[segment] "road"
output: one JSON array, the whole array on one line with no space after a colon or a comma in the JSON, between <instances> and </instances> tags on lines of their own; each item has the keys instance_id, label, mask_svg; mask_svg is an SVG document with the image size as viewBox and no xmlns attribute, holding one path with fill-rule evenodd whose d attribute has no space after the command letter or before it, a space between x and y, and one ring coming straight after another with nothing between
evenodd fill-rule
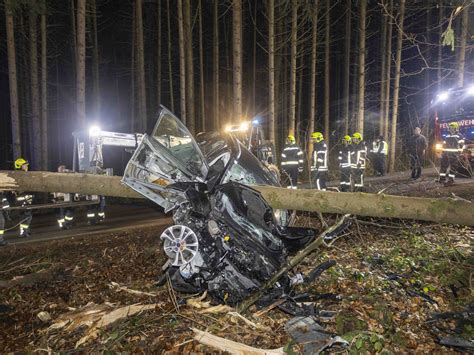
<instances>
[{"instance_id":1,"label":"road","mask_svg":"<svg viewBox=\"0 0 474 355\"><path fill-rule=\"evenodd\" d=\"M28 238L20 238L18 227L5 233L5 239L9 244L21 244L38 242L48 240L79 237L97 237L103 235L140 228L140 229L156 227L160 229L172 223L172 218L157 209L143 205L130 205L114 205L106 207L106 219L103 223L91 226L87 225L85 216L86 212L85 208L77 208L75 219L75 226L68 230L60 230L57 225L56 216L55 211L49 211L40 215L36 214L34 215L31 227L32 235ZM7 223L7 229L18 223L18 218L14 215L12 221Z\"/></svg>"}]
</instances>

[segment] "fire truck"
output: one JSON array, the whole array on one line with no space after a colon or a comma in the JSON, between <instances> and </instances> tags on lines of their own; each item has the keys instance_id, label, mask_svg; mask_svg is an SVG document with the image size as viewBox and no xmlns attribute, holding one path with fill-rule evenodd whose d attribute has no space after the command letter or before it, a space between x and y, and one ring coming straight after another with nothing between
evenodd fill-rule
<instances>
[{"instance_id":1,"label":"fire truck","mask_svg":"<svg viewBox=\"0 0 474 355\"><path fill-rule=\"evenodd\" d=\"M436 155L440 157L444 139L448 133L448 126L450 122L458 122L460 129L460 133L464 136L467 148L474 154L474 85L467 87L451 89L439 93L433 101L433 105L435 117L435 145Z\"/></svg>"}]
</instances>

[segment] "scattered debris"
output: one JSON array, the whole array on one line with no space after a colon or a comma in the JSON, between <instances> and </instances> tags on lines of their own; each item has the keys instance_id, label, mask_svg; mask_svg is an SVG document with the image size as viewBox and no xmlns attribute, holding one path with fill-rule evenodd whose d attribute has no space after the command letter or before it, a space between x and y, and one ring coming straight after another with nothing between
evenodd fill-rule
<instances>
[{"instance_id":1,"label":"scattered debris","mask_svg":"<svg viewBox=\"0 0 474 355\"><path fill-rule=\"evenodd\" d=\"M51 320L51 316L48 312L44 311L37 313L37 317L43 322L49 322Z\"/></svg>"},{"instance_id":2,"label":"scattered debris","mask_svg":"<svg viewBox=\"0 0 474 355\"><path fill-rule=\"evenodd\" d=\"M283 348L273 349L261 349L253 347L233 341L220 337L214 335L208 332L192 328L195 335L193 339L204 345L209 346L220 351L235 355L251 354L254 355L281 355L285 354Z\"/></svg>"},{"instance_id":3,"label":"scattered debris","mask_svg":"<svg viewBox=\"0 0 474 355\"><path fill-rule=\"evenodd\" d=\"M156 297L158 293L140 291L138 290L130 289L126 287L122 286L115 282L111 282L109 286L111 288L116 290L117 292L122 291L132 294L137 295L143 295L145 296Z\"/></svg>"}]
</instances>

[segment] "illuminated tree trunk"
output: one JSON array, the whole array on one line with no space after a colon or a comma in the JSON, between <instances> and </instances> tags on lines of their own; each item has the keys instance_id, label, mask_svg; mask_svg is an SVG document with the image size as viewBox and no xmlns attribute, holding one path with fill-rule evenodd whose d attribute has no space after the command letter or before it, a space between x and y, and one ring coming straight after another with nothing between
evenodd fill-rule
<instances>
[{"instance_id":1,"label":"illuminated tree trunk","mask_svg":"<svg viewBox=\"0 0 474 355\"><path fill-rule=\"evenodd\" d=\"M213 28L213 129L217 130L219 126L219 76L219 21L218 23L219 15L219 0L214 0Z\"/></svg>"},{"instance_id":2,"label":"illuminated tree trunk","mask_svg":"<svg viewBox=\"0 0 474 355\"><path fill-rule=\"evenodd\" d=\"M349 114L350 92L350 74L351 40L351 34L352 30L351 25L351 0L346 0L346 12L345 35L345 45L344 68L344 106L343 116L344 118L344 134L347 135L349 131Z\"/></svg>"},{"instance_id":3,"label":"illuminated tree trunk","mask_svg":"<svg viewBox=\"0 0 474 355\"><path fill-rule=\"evenodd\" d=\"M86 121L85 102L85 90L86 78L85 74L86 68L86 51L85 34L86 30L85 26L86 4L86 0L77 0L77 19L76 17L77 26L76 53L77 51L76 88L77 116L77 123L79 127L83 129L85 126Z\"/></svg>"},{"instance_id":4,"label":"illuminated tree trunk","mask_svg":"<svg viewBox=\"0 0 474 355\"><path fill-rule=\"evenodd\" d=\"M288 133L295 136L296 114L296 89L297 55L297 36L298 14L298 4L297 0L292 0L292 9L291 32L291 37L290 78L290 105L288 127Z\"/></svg>"},{"instance_id":5,"label":"illuminated tree trunk","mask_svg":"<svg viewBox=\"0 0 474 355\"><path fill-rule=\"evenodd\" d=\"M438 45L438 55L437 68L438 66L437 73L437 87L438 91L440 91L442 87L442 83L441 82L442 78L443 58L442 54L443 52L443 47L442 45ZM444 19L444 7L443 0L439 0L439 5L438 3L439 9L439 23L443 23ZM442 34L444 30L443 26L439 26L438 33L439 39L440 44L441 42Z\"/></svg>"},{"instance_id":6,"label":"illuminated tree trunk","mask_svg":"<svg viewBox=\"0 0 474 355\"><path fill-rule=\"evenodd\" d=\"M171 26L170 22L171 22L170 4L170 0L167 0L167 19L168 41L168 65L169 83L170 99L171 111L174 112L174 91L173 80L172 59L172 53L171 32Z\"/></svg>"},{"instance_id":7,"label":"illuminated tree trunk","mask_svg":"<svg viewBox=\"0 0 474 355\"><path fill-rule=\"evenodd\" d=\"M182 0L178 0L177 4L178 10L178 21L179 43L179 50L180 72L180 117L184 124L188 123L187 117L186 104L186 67L184 39L183 11Z\"/></svg>"},{"instance_id":8,"label":"illuminated tree trunk","mask_svg":"<svg viewBox=\"0 0 474 355\"><path fill-rule=\"evenodd\" d=\"M385 91L386 87L385 83L386 77L386 68L387 70L386 61L387 59L385 54L386 54L387 29L388 17L383 9L382 15L383 17L382 21L381 42L381 53L380 51L381 59L381 68L380 91L380 99L379 122L379 135L383 135L384 129L384 122L385 112L384 114L385 106ZM382 5L385 6L386 4L385 0L382 0Z\"/></svg>"},{"instance_id":9,"label":"illuminated tree trunk","mask_svg":"<svg viewBox=\"0 0 474 355\"><path fill-rule=\"evenodd\" d=\"M403 40L403 29L405 10L405 0L400 0L400 9L399 22L397 28L397 47L396 51L395 74L394 83L393 106L391 129L390 146L389 153L390 157L389 166L389 171L392 172L395 170L396 146L397 134L397 125L399 102L398 104L399 94L400 73L401 61L401 56Z\"/></svg>"},{"instance_id":10,"label":"illuminated tree trunk","mask_svg":"<svg viewBox=\"0 0 474 355\"><path fill-rule=\"evenodd\" d=\"M242 0L233 0L233 73L234 77L233 84L234 89L233 92L234 120L242 120Z\"/></svg>"},{"instance_id":11,"label":"illuminated tree trunk","mask_svg":"<svg viewBox=\"0 0 474 355\"><path fill-rule=\"evenodd\" d=\"M191 23L191 7L190 0L184 0L184 39L186 58L185 57L186 69L186 93L187 115L187 126L191 132L191 133L195 133L196 125L195 113L194 90L194 73L193 50L192 43L193 45L193 37Z\"/></svg>"},{"instance_id":12,"label":"illuminated tree trunk","mask_svg":"<svg viewBox=\"0 0 474 355\"><path fill-rule=\"evenodd\" d=\"M391 74L392 52L392 30L393 26L392 22L393 8L393 0L390 0L389 9L389 17L387 25L387 37L386 52L385 56L386 58L385 62L386 66L385 72L386 76L385 83L385 91L384 95L385 99L384 106L385 104L384 113L384 123L383 125L384 129L383 134L385 139L388 140L389 134L389 118L390 108Z\"/></svg>"},{"instance_id":13,"label":"illuminated tree trunk","mask_svg":"<svg viewBox=\"0 0 474 355\"><path fill-rule=\"evenodd\" d=\"M41 129L42 139L41 137L42 159L43 164L41 169L48 170L48 114L47 105L48 97L47 82L48 78L47 57L47 34L46 7L46 2L43 2L43 10L41 14L41 125L42 125Z\"/></svg>"},{"instance_id":14,"label":"illuminated tree trunk","mask_svg":"<svg viewBox=\"0 0 474 355\"><path fill-rule=\"evenodd\" d=\"M30 56L30 82L31 104L31 114L30 114L32 125L33 156L32 169L35 170L40 170L43 165L42 158L42 151L41 142L42 138L41 129L40 106L38 75L38 44L37 35L38 29L37 22L38 18L37 13L37 5L36 0L31 0L30 4L29 19L29 40L30 48L29 52Z\"/></svg>"},{"instance_id":15,"label":"illuminated tree trunk","mask_svg":"<svg viewBox=\"0 0 474 355\"><path fill-rule=\"evenodd\" d=\"M203 1L199 0L198 6L199 16L199 42L200 64L200 122L200 129L205 132L209 127L209 125L206 126L205 105L204 79L204 64L203 55L204 57L203 48L203 34L202 25L203 21L202 14L202 2Z\"/></svg>"},{"instance_id":16,"label":"illuminated tree trunk","mask_svg":"<svg viewBox=\"0 0 474 355\"><path fill-rule=\"evenodd\" d=\"M311 138L311 133L315 130L316 114L316 91L317 61L317 37L318 15L318 9L319 1L315 0L312 10L312 31L311 54L311 62L310 85L310 108L308 133L308 151L307 156L310 157L312 156L313 148L313 142ZM308 163L311 164L311 159L308 159Z\"/></svg>"},{"instance_id":17,"label":"illuminated tree trunk","mask_svg":"<svg viewBox=\"0 0 474 355\"><path fill-rule=\"evenodd\" d=\"M101 108L100 87L99 61L98 35L97 22L97 15L96 0L91 0L91 4L90 6L91 10L92 24L92 40L93 44L92 51L92 58L93 90L94 110L93 108L94 115L94 119L100 119Z\"/></svg>"},{"instance_id":18,"label":"illuminated tree trunk","mask_svg":"<svg viewBox=\"0 0 474 355\"><path fill-rule=\"evenodd\" d=\"M459 48L458 65L458 84L459 88L464 86L464 71L465 67L466 49L466 41L468 29L469 17L469 11L470 5L468 0L467 4L463 10L461 26L461 35Z\"/></svg>"},{"instance_id":19,"label":"illuminated tree trunk","mask_svg":"<svg viewBox=\"0 0 474 355\"><path fill-rule=\"evenodd\" d=\"M156 91L157 105L162 104L161 86L162 68L161 64L162 60L162 33L161 29L162 25L162 15L161 0L157 0L157 52L156 73L157 77L156 78Z\"/></svg>"},{"instance_id":20,"label":"illuminated tree trunk","mask_svg":"<svg viewBox=\"0 0 474 355\"><path fill-rule=\"evenodd\" d=\"M363 135L364 133L364 126L365 104L365 59L366 45L365 47L366 39L365 41L366 33L366 12L367 0L360 0L359 3L360 10L359 35L359 56L358 79L358 112L357 131Z\"/></svg>"},{"instance_id":21,"label":"illuminated tree trunk","mask_svg":"<svg viewBox=\"0 0 474 355\"><path fill-rule=\"evenodd\" d=\"M18 99L18 88L17 75L16 56L14 32L14 21L12 5L12 0L6 0L5 3L6 27L7 41L8 63L9 80L10 102L11 129L12 133L12 146L13 160L16 159L22 155L21 142L20 121Z\"/></svg>"},{"instance_id":22,"label":"illuminated tree trunk","mask_svg":"<svg viewBox=\"0 0 474 355\"><path fill-rule=\"evenodd\" d=\"M324 135L326 143L329 147L330 133L330 39L330 14L331 2L330 0L326 0L326 10L325 33L325 44L324 83Z\"/></svg>"},{"instance_id":23,"label":"illuminated tree trunk","mask_svg":"<svg viewBox=\"0 0 474 355\"><path fill-rule=\"evenodd\" d=\"M136 33L137 67L137 74L138 78L137 82L138 86L138 91L137 95L138 103L138 117L140 124L141 131L145 132L147 128L147 113L146 92L145 69L144 46L143 20L142 7L142 0L135 0L136 8Z\"/></svg>"}]
</instances>

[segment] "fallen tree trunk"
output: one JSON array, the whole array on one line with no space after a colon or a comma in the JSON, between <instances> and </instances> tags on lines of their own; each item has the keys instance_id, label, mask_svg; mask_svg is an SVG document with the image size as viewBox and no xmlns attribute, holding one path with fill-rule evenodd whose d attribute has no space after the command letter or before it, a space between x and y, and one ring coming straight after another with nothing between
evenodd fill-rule
<instances>
[{"instance_id":1,"label":"fallen tree trunk","mask_svg":"<svg viewBox=\"0 0 474 355\"><path fill-rule=\"evenodd\" d=\"M343 193L303 189L295 190L266 186L255 186L254 188L259 191L273 208L314 212L348 214L386 218L394 218L418 220L474 226L474 204L470 201L447 198L438 199L362 193ZM107 196L130 198L143 198L142 196L121 184L121 177L117 177L71 173L0 171L0 190L19 190L37 192L73 192L83 194L95 194Z\"/></svg>"}]
</instances>

